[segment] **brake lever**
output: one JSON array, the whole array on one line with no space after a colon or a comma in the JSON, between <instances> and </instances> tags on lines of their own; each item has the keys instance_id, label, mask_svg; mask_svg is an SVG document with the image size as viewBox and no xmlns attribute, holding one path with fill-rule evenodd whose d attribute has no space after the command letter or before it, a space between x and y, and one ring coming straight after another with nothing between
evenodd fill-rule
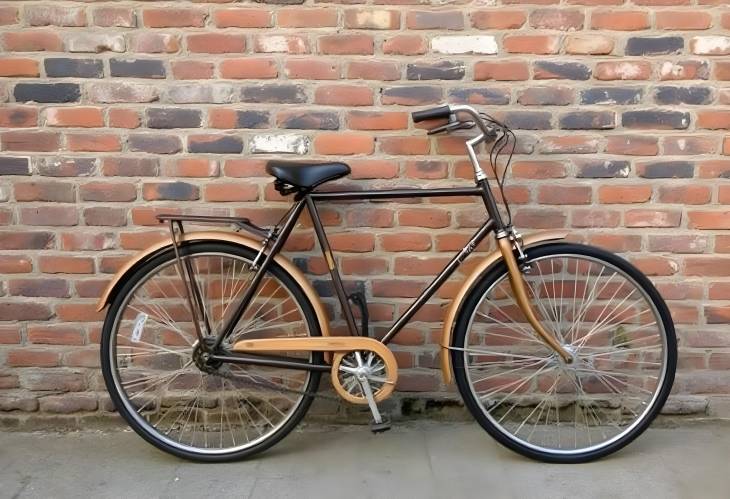
<instances>
[{"instance_id":1,"label":"brake lever","mask_svg":"<svg viewBox=\"0 0 730 499\"><path fill-rule=\"evenodd\" d=\"M469 129L473 128L477 124L473 121L451 121L448 123L440 126L430 130L426 133L429 135L432 135L443 132L450 132L455 130L464 129Z\"/></svg>"}]
</instances>

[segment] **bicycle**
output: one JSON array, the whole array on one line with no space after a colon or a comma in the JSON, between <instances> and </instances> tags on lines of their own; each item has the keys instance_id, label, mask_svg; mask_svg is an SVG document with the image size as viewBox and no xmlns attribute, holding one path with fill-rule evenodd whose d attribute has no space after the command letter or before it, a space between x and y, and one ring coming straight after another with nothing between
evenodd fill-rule
<instances>
[{"instance_id":1,"label":"bicycle","mask_svg":"<svg viewBox=\"0 0 730 499\"><path fill-rule=\"evenodd\" d=\"M201 461L227 461L251 456L274 445L293 429L310 407L323 372L329 372L334 390L344 400L370 407L373 432L386 430L390 423L377 406L394 391L398 376L396 359L387 345L488 234L493 234L497 249L481 260L464 282L448 310L440 343L442 373L447 384L454 378L465 405L480 425L497 441L522 455L549 462L578 463L605 456L627 445L647 428L664 404L673 384L677 355L674 327L666 305L650 281L627 261L602 249L562 241L568 232L555 230L523 237L514 229L503 189L506 170L498 176L497 161L504 150L511 156L517 139L506 126L466 105L444 106L413 113L413 121L439 120L429 134L477 128L478 134L465 142L475 177L475 187L322 192L317 187L351 172L346 163L296 163L271 160L267 166L278 192L295 197L290 209L273 228L261 228L245 218L173 215L158 216L170 229L170 239L150 246L127 263L110 282L99 301L99 310L110 304L103 327L101 353L103 376L114 405L129 425L150 444L179 457ZM369 336L367 307L363 293L347 296L316 206L321 201L393 199L466 195L483 200L487 215L483 224L379 340ZM309 281L280 251L305 208L309 212L350 336L332 336L326 310ZM489 161L501 193L503 215L474 149L493 139ZM230 224L247 233L215 231L185 232L183 222ZM359 330L350 302L361 311Z\"/></svg>"}]
</instances>

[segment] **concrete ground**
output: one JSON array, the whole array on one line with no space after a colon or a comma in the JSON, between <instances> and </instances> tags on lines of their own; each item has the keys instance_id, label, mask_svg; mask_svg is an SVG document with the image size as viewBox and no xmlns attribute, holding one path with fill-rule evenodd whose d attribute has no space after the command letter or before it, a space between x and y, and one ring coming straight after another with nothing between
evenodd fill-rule
<instances>
[{"instance_id":1,"label":"concrete ground","mask_svg":"<svg viewBox=\"0 0 730 499\"><path fill-rule=\"evenodd\" d=\"M386 434L372 435L366 426L309 427L294 432L278 445L255 460L226 464L194 464L161 453L130 431L55 433L0 433L0 498L144 498L159 497L330 498L450 498L462 497L517 498L730 498L730 427L724 424L649 430L625 450L598 462L580 465L549 465L528 460L496 445L476 424L437 422L402 423Z\"/></svg>"}]
</instances>

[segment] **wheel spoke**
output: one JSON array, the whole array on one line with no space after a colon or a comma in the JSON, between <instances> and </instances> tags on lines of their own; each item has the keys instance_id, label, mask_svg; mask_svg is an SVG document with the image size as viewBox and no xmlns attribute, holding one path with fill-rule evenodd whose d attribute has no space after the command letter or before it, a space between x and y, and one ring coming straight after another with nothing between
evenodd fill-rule
<instances>
[{"instance_id":1,"label":"wheel spoke","mask_svg":"<svg viewBox=\"0 0 730 499\"><path fill-rule=\"evenodd\" d=\"M546 248L528 252L528 264L532 271L523 275L534 307L545 324L574 356L574 362L567 364L535 338L525 320L515 321L519 314L506 273L495 275L474 289L476 300L469 301L467 329L454 334L464 342L449 347L463 356L463 369L454 368L456 375L467 379L460 387L465 398L472 398L481 409L475 414L484 427L493 427L506 436L510 447L520 451L527 448L559 458L600 450L608 452L614 442L620 442L635 427L649 417L650 409L656 405L667 370L668 331L652 296L633 276L637 271L624 262L619 264L594 256L590 250L554 254Z\"/></svg>"},{"instance_id":2,"label":"wheel spoke","mask_svg":"<svg viewBox=\"0 0 730 499\"><path fill-rule=\"evenodd\" d=\"M110 344L111 378L106 383L123 400L119 410L137 423L156 445L199 455L232 455L252 449L284 430L286 422L302 416L309 399L304 395L315 389L319 374L264 366L229 364L206 360L201 352L192 329L191 315L174 254L158 263L150 262L109 320L113 321ZM181 246L182 257L191 265L194 281L200 293L201 322L206 317L214 332L219 331L251 282L250 264L255 254L246 257L226 252L194 251L188 246ZM293 280L285 281L281 270L267 272L261 285L241 319L234 327L234 335L255 334L257 338L300 337L312 335L311 326L305 314L306 299ZM375 384L383 377L381 369L373 365ZM140 314L146 314L141 323Z\"/></svg>"}]
</instances>

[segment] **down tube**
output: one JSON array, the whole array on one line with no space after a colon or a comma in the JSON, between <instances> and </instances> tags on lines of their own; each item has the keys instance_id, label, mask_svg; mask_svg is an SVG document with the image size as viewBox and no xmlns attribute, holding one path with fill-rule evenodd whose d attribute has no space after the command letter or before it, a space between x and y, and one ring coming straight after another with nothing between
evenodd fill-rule
<instances>
[{"instance_id":1,"label":"down tube","mask_svg":"<svg viewBox=\"0 0 730 499\"><path fill-rule=\"evenodd\" d=\"M381 341L385 344L389 343L405 325L418 311L422 306L451 275L474 250L483 239L493 228L495 224L494 219L488 219L477 231L463 248L456 254L439 274L418 297L392 326Z\"/></svg>"}]
</instances>

